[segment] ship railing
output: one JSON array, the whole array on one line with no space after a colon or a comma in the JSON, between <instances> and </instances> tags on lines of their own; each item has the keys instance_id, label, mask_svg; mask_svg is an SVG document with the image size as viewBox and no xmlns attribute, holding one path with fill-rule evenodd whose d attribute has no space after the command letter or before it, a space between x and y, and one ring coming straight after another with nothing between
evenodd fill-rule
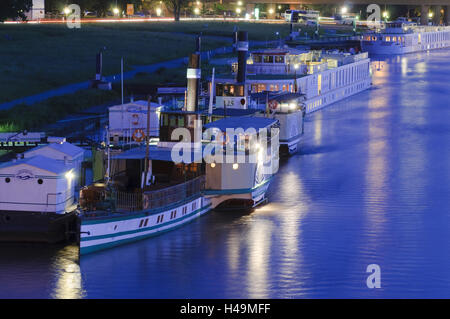
<instances>
[{"instance_id":1,"label":"ship railing","mask_svg":"<svg viewBox=\"0 0 450 319\"><path fill-rule=\"evenodd\" d=\"M120 210L129 211L136 211L141 210L142 204L142 194L141 192L137 192L133 193L117 191L115 194L115 197L116 209Z\"/></svg>"},{"instance_id":2,"label":"ship railing","mask_svg":"<svg viewBox=\"0 0 450 319\"><path fill-rule=\"evenodd\" d=\"M180 184L153 191L140 191L133 193L116 191L115 196L115 205L118 210L127 211L134 211L156 209L176 204L186 200L200 193L204 188L205 180L205 176L200 176Z\"/></svg>"}]
</instances>

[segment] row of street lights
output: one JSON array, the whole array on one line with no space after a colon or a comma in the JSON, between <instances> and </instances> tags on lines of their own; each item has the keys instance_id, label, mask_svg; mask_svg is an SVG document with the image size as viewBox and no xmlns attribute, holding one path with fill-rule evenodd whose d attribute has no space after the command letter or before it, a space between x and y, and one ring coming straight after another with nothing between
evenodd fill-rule
<instances>
[{"instance_id":1,"label":"row of street lights","mask_svg":"<svg viewBox=\"0 0 450 319\"><path fill-rule=\"evenodd\" d=\"M243 10L242 8L243 4L241 0L237 1L237 6L235 10L236 14L241 14ZM196 5L197 5L194 9L194 14L199 15L200 15L201 10L200 9L201 3L200 1L196 1ZM160 1L160 7L157 7L155 11L157 16L161 16L162 12L162 8L161 7L162 1ZM349 10L347 6L343 6L340 10L341 14L347 14ZM388 11L384 11L382 14L384 20L388 20L390 16ZM64 7L64 12L67 16L68 15L72 12L71 11L67 6L65 9ZM120 11L116 6L113 10L114 15L118 15ZM274 8L269 8L268 13L271 15L275 13L275 12ZM430 11L428 15L430 19L433 18L434 13ZM281 9L281 5L277 8Z\"/></svg>"}]
</instances>

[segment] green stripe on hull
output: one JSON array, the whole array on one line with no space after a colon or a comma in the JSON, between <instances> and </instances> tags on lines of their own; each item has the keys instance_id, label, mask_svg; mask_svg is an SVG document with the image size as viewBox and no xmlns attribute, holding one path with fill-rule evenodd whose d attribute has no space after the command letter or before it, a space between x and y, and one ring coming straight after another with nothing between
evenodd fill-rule
<instances>
[{"instance_id":1,"label":"green stripe on hull","mask_svg":"<svg viewBox=\"0 0 450 319\"><path fill-rule=\"evenodd\" d=\"M152 233L133 237L119 240L102 244L85 247L80 247L80 254L83 255L102 250L133 242L156 236L163 234L169 231L173 230L186 224L196 219L194 218L189 221L164 230L157 231ZM160 228L167 225L182 221L198 213L203 211L199 217L203 215L210 211L211 204L208 205L187 215L180 219L168 223L162 224L158 226L148 227L149 228L139 230L126 232L122 233L124 235L133 233L137 233L154 229ZM115 234L112 236L106 235L102 236L98 236L92 239L101 239L120 236L119 234ZM86 242L87 238L82 239L80 240Z\"/></svg>"}]
</instances>

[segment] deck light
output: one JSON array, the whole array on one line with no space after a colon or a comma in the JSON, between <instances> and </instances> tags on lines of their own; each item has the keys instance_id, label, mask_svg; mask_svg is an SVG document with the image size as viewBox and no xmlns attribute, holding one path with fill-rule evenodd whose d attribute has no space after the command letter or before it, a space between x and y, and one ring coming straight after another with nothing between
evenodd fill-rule
<instances>
[{"instance_id":1,"label":"deck light","mask_svg":"<svg viewBox=\"0 0 450 319\"><path fill-rule=\"evenodd\" d=\"M432 18L433 16L433 12L429 12L428 16L430 17L428 18Z\"/></svg>"},{"instance_id":2,"label":"deck light","mask_svg":"<svg viewBox=\"0 0 450 319\"><path fill-rule=\"evenodd\" d=\"M234 169L232 170L237 170L239 168L239 164L235 163L234 163L232 167Z\"/></svg>"},{"instance_id":3,"label":"deck light","mask_svg":"<svg viewBox=\"0 0 450 319\"><path fill-rule=\"evenodd\" d=\"M217 165L215 163L211 163L211 168L213 168Z\"/></svg>"},{"instance_id":4,"label":"deck light","mask_svg":"<svg viewBox=\"0 0 450 319\"><path fill-rule=\"evenodd\" d=\"M67 180L71 181L74 177L74 173L71 171L70 171L66 173L65 176Z\"/></svg>"}]
</instances>

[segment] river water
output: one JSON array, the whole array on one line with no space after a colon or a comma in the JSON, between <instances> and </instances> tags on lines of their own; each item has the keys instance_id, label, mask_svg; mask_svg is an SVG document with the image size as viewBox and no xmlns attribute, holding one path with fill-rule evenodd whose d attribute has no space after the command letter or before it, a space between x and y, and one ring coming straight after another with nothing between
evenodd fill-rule
<instances>
[{"instance_id":1,"label":"river water","mask_svg":"<svg viewBox=\"0 0 450 319\"><path fill-rule=\"evenodd\" d=\"M279 173L270 187L269 203L251 213L225 213L213 212L179 229L151 239L82 257L78 263L76 247L44 247L37 245L0 245L0 298L21 297L56 298L385 298L450 297L450 87L448 79L450 72L450 49L385 59L379 58L373 62L373 88L308 116L301 153L281 162ZM381 288L369 289L366 284L368 264L378 264L381 271Z\"/></svg>"}]
</instances>

